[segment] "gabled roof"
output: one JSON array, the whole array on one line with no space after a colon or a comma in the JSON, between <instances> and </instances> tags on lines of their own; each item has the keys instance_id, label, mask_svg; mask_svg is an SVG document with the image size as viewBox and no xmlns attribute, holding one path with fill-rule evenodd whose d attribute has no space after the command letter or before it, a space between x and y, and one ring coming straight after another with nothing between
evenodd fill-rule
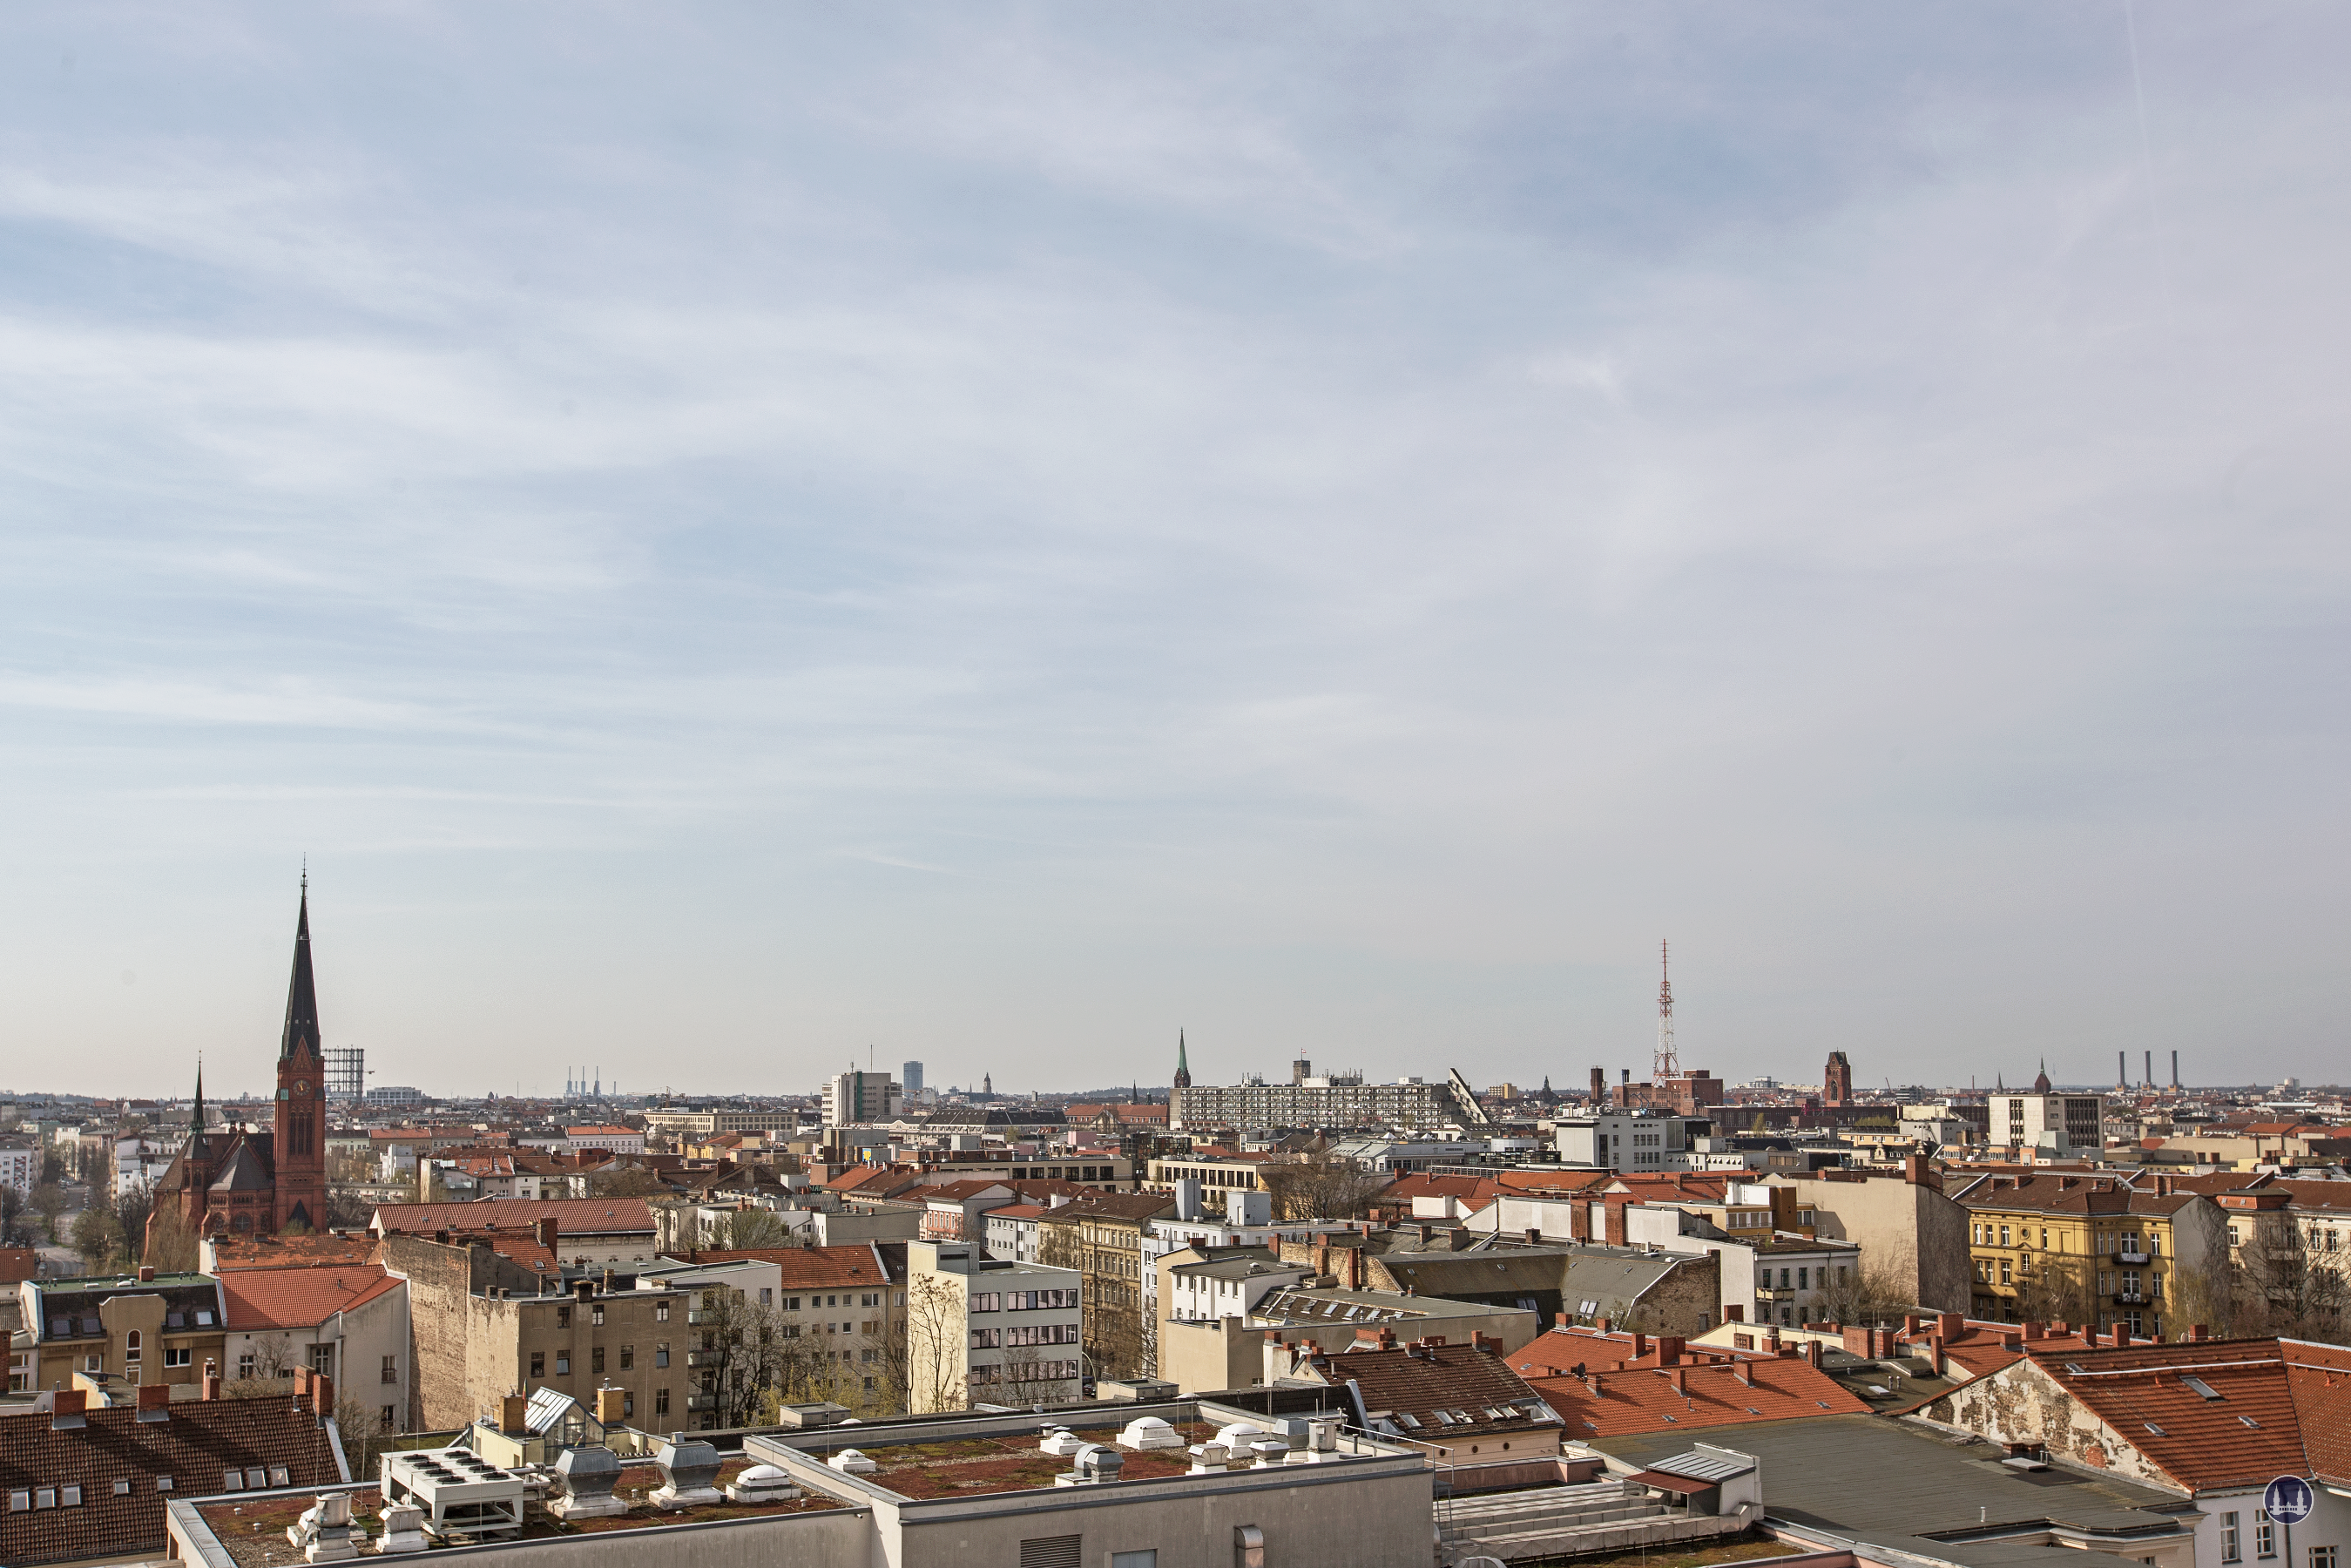
<instances>
[{"instance_id":1,"label":"gabled roof","mask_svg":"<svg viewBox=\"0 0 2351 1568\"><path fill-rule=\"evenodd\" d=\"M442 1229L476 1231L495 1225L500 1229L528 1229L542 1218L554 1218L560 1235L569 1237L652 1232L655 1227L643 1197L564 1199L494 1198L465 1203L384 1204L374 1210L375 1227L386 1232L395 1229L406 1234L430 1234Z\"/></svg>"},{"instance_id":2,"label":"gabled roof","mask_svg":"<svg viewBox=\"0 0 2351 1568\"><path fill-rule=\"evenodd\" d=\"M872 1289L890 1281L886 1262L877 1262L874 1249L862 1244L818 1247L693 1252L686 1255L689 1261L699 1264L754 1260L776 1264L780 1271L780 1284L787 1289L837 1288Z\"/></svg>"},{"instance_id":3,"label":"gabled roof","mask_svg":"<svg viewBox=\"0 0 2351 1568\"><path fill-rule=\"evenodd\" d=\"M298 1267L274 1270L244 1268L223 1275L220 1291L225 1305L227 1330L239 1332L315 1327L337 1312L349 1311L405 1286L405 1281L390 1276L381 1266L359 1267Z\"/></svg>"},{"instance_id":4,"label":"gabled roof","mask_svg":"<svg viewBox=\"0 0 2351 1568\"><path fill-rule=\"evenodd\" d=\"M209 1190L214 1192L238 1191L256 1192L272 1188L274 1182L268 1165L255 1146L252 1138L240 1136L236 1139L230 1153L210 1184Z\"/></svg>"},{"instance_id":5,"label":"gabled roof","mask_svg":"<svg viewBox=\"0 0 2351 1568\"><path fill-rule=\"evenodd\" d=\"M925 1187L915 1195L927 1203L940 1203L959 1206L989 1192L1002 1192L1010 1197L1010 1190L1007 1183L987 1179L967 1179L939 1184Z\"/></svg>"},{"instance_id":6,"label":"gabled roof","mask_svg":"<svg viewBox=\"0 0 2351 1568\"><path fill-rule=\"evenodd\" d=\"M2323 1362L2294 1341L2250 1340L2135 1345L2091 1352L2032 1352L2029 1361L2176 1483L2190 1490L2246 1484L2258 1486L2281 1474L2308 1475L2311 1462L2287 1365L2288 1358L2309 1364L2322 1385L2327 1374Z\"/></svg>"},{"instance_id":7,"label":"gabled roof","mask_svg":"<svg viewBox=\"0 0 2351 1568\"><path fill-rule=\"evenodd\" d=\"M0 1508L0 1562L16 1564L161 1553L166 1545L165 1505L173 1497L221 1492L226 1470L284 1470L286 1486L307 1487L345 1480L326 1429L312 1414L277 1398L172 1402L165 1421L141 1422L135 1407L118 1406L87 1411L80 1427L57 1431L47 1413L0 1416L0 1491L76 1484L83 1490L81 1506L17 1511ZM157 1479L171 1476L172 1491L158 1491ZM116 1481L129 1481L128 1493L115 1495Z\"/></svg>"},{"instance_id":8,"label":"gabled roof","mask_svg":"<svg viewBox=\"0 0 2351 1568\"><path fill-rule=\"evenodd\" d=\"M1032 1220L1048 1212L1046 1206L1024 1203L1000 1207L988 1211L987 1218L992 1223L998 1220Z\"/></svg>"},{"instance_id":9,"label":"gabled roof","mask_svg":"<svg viewBox=\"0 0 2351 1568\"><path fill-rule=\"evenodd\" d=\"M1538 1375L1531 1385L1564 1420L1568 1437L1580 1440L1644 1432L1734 1425L1834 1414L1868 1414L1873 1407L1834 1378L1796 1356L1743 1356L1694 1365L1650 1366L1604 1371L1592 1366L1585 1376Z\"/></svg>"},{"instance_id":10,"label":"gabled roof","mask_svg":"<svg viewBox=\"0 0 2351 1568\"><path fill-rule=\"evenodd\" d=\"M1332 1355L1319 1354L1310 1343L1294 1348L1293 1376L1311 1376L1332 1385L1357 1384L1367 1416L1375 1423L1384 1416L1404 1435L1424 1442L1560 1426L1558 1416L1543 1406L1539 1394L1510 1369L1499 1355L1470 1344L1450 1344L1433 1337L1391 1348L1355 1348Z\"/></svg>"},{"instance_id":11,"label":"gabled roof","mask_svg":"<svg viewBox=\"0 0 2351 1568\"><path fill-rule=\"evenodd\" d=\"M1129 1194L1094 1193L1049 1209L1043 1218L1046 1223L1080 1223L1092 1218L1138 1223L1172 1214L1176 1207L1173 1193L1148 1192Z\"/></svg>"}]
</instances>

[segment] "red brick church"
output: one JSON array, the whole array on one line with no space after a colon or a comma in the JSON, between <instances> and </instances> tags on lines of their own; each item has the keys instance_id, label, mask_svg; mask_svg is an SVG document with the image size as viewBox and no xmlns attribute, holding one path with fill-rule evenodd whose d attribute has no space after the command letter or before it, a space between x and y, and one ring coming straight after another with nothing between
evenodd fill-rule
<instances>
[{"instance_id":1,"label":"red brick church","mask_svg":"<svg viewBox=\"0 0 2351 1568\"><path fill-rule=\"evenodd\" d=\"M305 877L302 891L286 1017L277 1066L276 1103L271 1131L204 1131L201 1071L187 1144L157 1186L157 1208L174 1204L194 1231L266 1234L319 1227L325 1211L326 1180L323 1061L311 959Z\"/></svg>"}]
</instances>

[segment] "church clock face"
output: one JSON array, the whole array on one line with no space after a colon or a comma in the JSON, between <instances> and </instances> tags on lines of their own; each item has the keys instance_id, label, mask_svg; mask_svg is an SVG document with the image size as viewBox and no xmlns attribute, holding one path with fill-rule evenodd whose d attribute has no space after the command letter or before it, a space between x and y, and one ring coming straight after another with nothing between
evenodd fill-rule
<instances>
[{"instance_id":1,"label":"church clock face","mask_svg":"<svg viewBox=\"0 0 2351 1568\"><path fill-rule=\"evenodd\" d=\"M307 1097L308 1086L306 1081L298 1080L295 1088L297 1097Z\"/></svg>"}]
</instances>

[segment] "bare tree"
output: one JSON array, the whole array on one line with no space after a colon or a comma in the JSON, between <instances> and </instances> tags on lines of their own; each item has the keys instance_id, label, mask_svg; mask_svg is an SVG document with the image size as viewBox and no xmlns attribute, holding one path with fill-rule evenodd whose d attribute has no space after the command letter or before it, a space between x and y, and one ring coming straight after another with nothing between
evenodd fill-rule
<instances>
[{"instance_id":1,"label":"bare tree","mask_svg":"<svg viewBox=\"0 0 2351 1568\"><path fill-rule=\"evenodd\" d=\"M120 1230L124 1255L132 1264L141 1260L147 1235L148 1223L154 1207L152 1190L141 1182L133 1185L115 1198L112 1210Z\"/></svg>"},{"instance_id":2,"label":"bare tree","mask_svg":"<svg viewBox=\"0 0 2351 1568\"><path fill-rule=\"evenodd\" d=\"M649 1197L665 1195L674 1191L653 1170L636 1166L624 1166L592 1174L588 1178L590 1195L593 1197Z\"/></svg>"},{"instance_id":3,"label":"bare tree","mask_svg":"<svg viewBox=\"0 0 2351 1568\"><path fill-rule=\"evenodd\" d=\"M68 1207L68 1201L60 1185L55 1179L45 1179L34 1187L30 1196L29 1206L44 1221L47 1240L54 1244L57 1239L57 1219Z\"/></svg>"},{"instance_id":4,"label":"bare tree","mask_svg":"<svg viewBox=\"0 0 2351 1568\"><path fill-rule=\"evenodd\" d=\"M790 1238L780 1217L765 1208L741 1208L726 1213L713 1227L710 1247L721 1250L748 1250L775 1249L790 1246Z\"/></svg>"},{"instance_id":5,"label":"bare tree","mask_svg":"<svg viewBox=\"0 0 2351 1568\"><path fill-rule=\"evenodd\" d=\"M1898 1321L1906 1310L1916 1305L1907 1300L1898 1273L1889 1265L1865 1260L1841 1269L1835 1280L1823 1288L1821 1310L1826 1320L1847 1325L1880 1326Z\"/></svg>"},{"instance_id":6,"label":"bare tree","mask_svg":"<svg viewBox=\"0 0 2351 1568\"><path fill-rule=\"evenodd\" d=\"M255 1337L250 1342L255 1365L255 1376L260 1379L272 1380L290 1375L298 1364L298 1358L289 1335L282 1332Z\"/></svg>"},{"instance_id":7,"label":"bare tree","mask_svg":"<svg viewBox=\"0 0 2351 1568\"><path fill-rule=\"evenodd\" d=\"M103 1272L120 1252L124 1240L120 1226L110 1207L94 1205L77 1215L71 1229L72 1244L92 1273Z\"/></svg>"},{"instance_id":8,"label":"bare tree","mask_svg":"<svg viewBox=\"0 0 2351 1568\"><path fill-rule=\"evenodd\" d=\"M161 1272L194 1272L201 1260L197 1234L187 1222L176 1202L167 1202L158 1207L150 1218L143 1253L144 1260Z\"/></svg>"},{"instance_id":9,"label":"bare tree","mask_svg":"<svg viewBox=\"0 0 2351 1568\"><path fill-rule=\"evenodd\" d=\"M2259 1230L2242 1246L2234 1297L2233 1333L2277 1335L2331 1343L2351 1343L2351 1255L2323 1244L2318 1226L2289 1214L2283 1222Z\"/></svg>"},{"instance_id":10,"label":"bare tree","mask_svg":"<svg viewBox=\"0 0 2351 1568\"><path fill-rule=\"evenodd\" d=\"M34 1239L31 1228L24 1220L25 1206L25 1194L15 1186L0 1184L0 1247L20 1248L33 1246Z\"/></svg>"},{"instance_id":11,"label":"bare tree","mask_svg":"<svg viewBox=\"0 0 2351 1568\"><path fill-rule=\"evenodd\" d=\"M1317 1140L1317 1145L1293 1162L1261 1166L1259 1175L1270 1194L1274 1218L1286 1224L1318 1219L1352 1219L1364 1217L1374 1197L1388 1184L1385 1178L1335 1153L1326 1140Z\"/></svg>"},{"instance_id":12,"label":"bare tree","mask_svg":"<svg viewBox=\"0 0 2351 1568\"><path fill-rule=\"evenodd\" d=\"M964 1371L967 1359L966 1316L960 1296L953 1285L934 1274L914 1274L908 1282L906 1314L906 1362L907 1409L914 1415L965 1407Z\"/></svg>"},{"instance_id":13,"label":"bare tree","mask_svg":"<svg viewBox=\"0 0 2351 1568\"><path fill-rule=\"evenodd\" d=\"M2015 1302L2020 1320L2042 1322L2065 1322L2070 1325L2095 1323L2099 1308L2095 1275L2097 1260L2094 1256L2045 1252L2028 1253L2022 1258L2015 1281Z\"/></svg>"}]
</instances>

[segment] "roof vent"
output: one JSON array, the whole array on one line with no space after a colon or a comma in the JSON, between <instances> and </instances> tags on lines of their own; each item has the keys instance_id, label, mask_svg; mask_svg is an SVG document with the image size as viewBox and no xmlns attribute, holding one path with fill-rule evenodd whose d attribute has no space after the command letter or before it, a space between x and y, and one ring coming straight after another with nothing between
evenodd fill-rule
<instances>
[{"instance_id":1,"label":"roof vent","mask_svg":"<svg viewBox=\"0 0 2351 1568\"><path fill-rule=\"evenodd\" d=\"M2202 1379L2190 1375L2182 1375L2180 1380L2183 1385L2208 1401L2220 1401L2224 1396Z\"/></svg>"},{"instance_id":2,"label":"roof vent","mask_svg":"<svg viewBox=\"0 0 2351 1568\"><path fill-rule=\"evenodd\" d=\"M2146 1430L2150 1434L2159 1437L2168 1436L2163 1427L2152 1422L2144 1423Z\"/></svg>"}]
</instances>

